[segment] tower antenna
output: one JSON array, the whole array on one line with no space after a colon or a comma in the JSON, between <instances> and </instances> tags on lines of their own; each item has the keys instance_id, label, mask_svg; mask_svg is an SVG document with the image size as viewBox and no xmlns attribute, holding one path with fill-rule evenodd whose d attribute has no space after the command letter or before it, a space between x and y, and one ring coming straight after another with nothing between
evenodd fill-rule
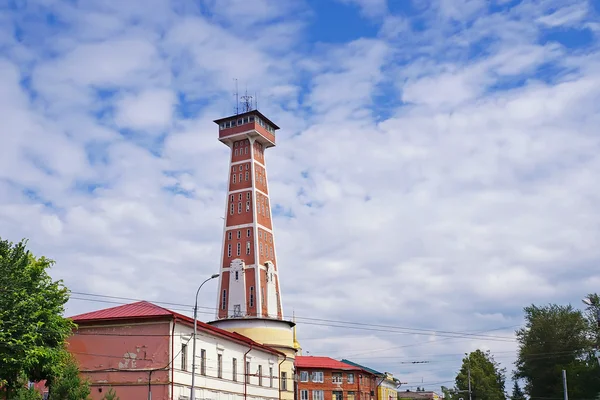
<instances>
[{"instance_id":1,"label":"tower antenna","mask_svg":"<svg viewBox=\"0 0 600 400\"><path fill-rule=\"evenodd\" d=\"M243 108L243 112L247 112L252 110L253 102L253 97L249 95L248 94L246 89L245 95L241 96L242 104Z\"/></svg>"},{"instance_id":2,"label":"tower antenna","mask_svg":"<svg viewBox=\"0 0 600 400\"><path fill-rule=\"evenodd\" d=\"M237 116L239 113L239 102L238 83L238 79L236 78L234 78L235 82L235 95L236 99L235 106L235 112Z\"/></svg>"},{"instance_id":3,"label":"tower antenna","mask_svg":"<svg viewBox=\"0 0 600 400\"><path fill-rule=\"evenodd\" d=\"M258 98L256 90L255 93L255 109L258 110Z\"/></svg>"}]
</instances>

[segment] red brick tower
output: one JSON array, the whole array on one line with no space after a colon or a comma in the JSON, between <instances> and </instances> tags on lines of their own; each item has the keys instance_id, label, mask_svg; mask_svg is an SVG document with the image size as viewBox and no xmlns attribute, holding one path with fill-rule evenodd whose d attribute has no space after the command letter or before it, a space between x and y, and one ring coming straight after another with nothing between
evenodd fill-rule
<instances>
[{"instance_id":1,"label":"red brick tower","mask_svg":"<svg viewBox=\"0 0 600 400\"><path fill-rule=\"evenodd\" d=\"M229 177L220 272L218 299L216 316L217 320L237 318L266 318L283 320L283 316L271 212L264 152L267 148L275 146L275 131L280 128L258 111L253 110L213 121L219 125L219 140L230 148L231 152L229 169Z\"/></svg>"}]
</instances>

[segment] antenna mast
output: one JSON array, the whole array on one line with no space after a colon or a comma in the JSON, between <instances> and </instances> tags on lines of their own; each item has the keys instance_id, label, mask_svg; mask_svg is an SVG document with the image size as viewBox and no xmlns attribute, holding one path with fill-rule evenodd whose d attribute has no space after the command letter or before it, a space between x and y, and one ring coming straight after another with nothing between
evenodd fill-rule
<instances>
[{"instance_id":1,"label":"antenna mast","mask_svg":"<svg viewBox=\"0 0 600 400\"><path fill-rule=\"evenodd\" d=\"M238 79L236 78L234 78L235 82L235 95L236 99L235 106L235 114L238 115L239 113L239 102L238 83Z\"/></svg>"},{"instance_id":2,"label":"antenna mast","mask_svg":"<svg viewBox=\"0 0 600 400\"><path fill-rule=\"evenodd\" d=\"M247 112L252 110L253 106L253 97L249 95L248 94L246 89L245 95L241 96L242 104L243 108L243 112Z\"/></svg>"}]
</instances>

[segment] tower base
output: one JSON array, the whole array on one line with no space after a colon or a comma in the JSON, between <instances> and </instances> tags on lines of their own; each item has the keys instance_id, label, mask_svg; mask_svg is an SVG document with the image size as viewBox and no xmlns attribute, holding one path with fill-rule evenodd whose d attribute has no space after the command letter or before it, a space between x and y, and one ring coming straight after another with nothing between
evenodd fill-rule
<instances>
[{"instance_id":1,"label":"tower base","mask_svg":"<svg viewBox=\"0 0 600 400\"><path fill-rule=\"evenodd\" d=\"M233 318L229 319L222 319L209 322L209 324L224 330L237 333L247 337L263 345L271 347L285 354L286 358L281 362L279 379L280 399L285 400L293 400L295 389L295 372L294 363L297 350L294 344L294 322L276 319L260 318ZM285 373L285 383L282 382L284 379L283 373Z\"/></svg>"}]
</instances>

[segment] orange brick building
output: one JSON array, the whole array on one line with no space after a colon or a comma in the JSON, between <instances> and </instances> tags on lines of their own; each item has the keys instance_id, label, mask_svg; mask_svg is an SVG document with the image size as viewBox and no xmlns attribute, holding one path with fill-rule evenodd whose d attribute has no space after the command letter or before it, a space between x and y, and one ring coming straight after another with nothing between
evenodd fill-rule
<instances>
[{"instance_id":1,"label":"orange brick building","mask_svg":"<svg viewBox=\"0 0 600 400\"><path fill-rule=\"evenodd\" d=\"M328 357L304 356L297 356L295 364L298 384L297 400L375 400L377 387L376 375L358 367L341 362Z\"/></svg>"}]
</instances>

